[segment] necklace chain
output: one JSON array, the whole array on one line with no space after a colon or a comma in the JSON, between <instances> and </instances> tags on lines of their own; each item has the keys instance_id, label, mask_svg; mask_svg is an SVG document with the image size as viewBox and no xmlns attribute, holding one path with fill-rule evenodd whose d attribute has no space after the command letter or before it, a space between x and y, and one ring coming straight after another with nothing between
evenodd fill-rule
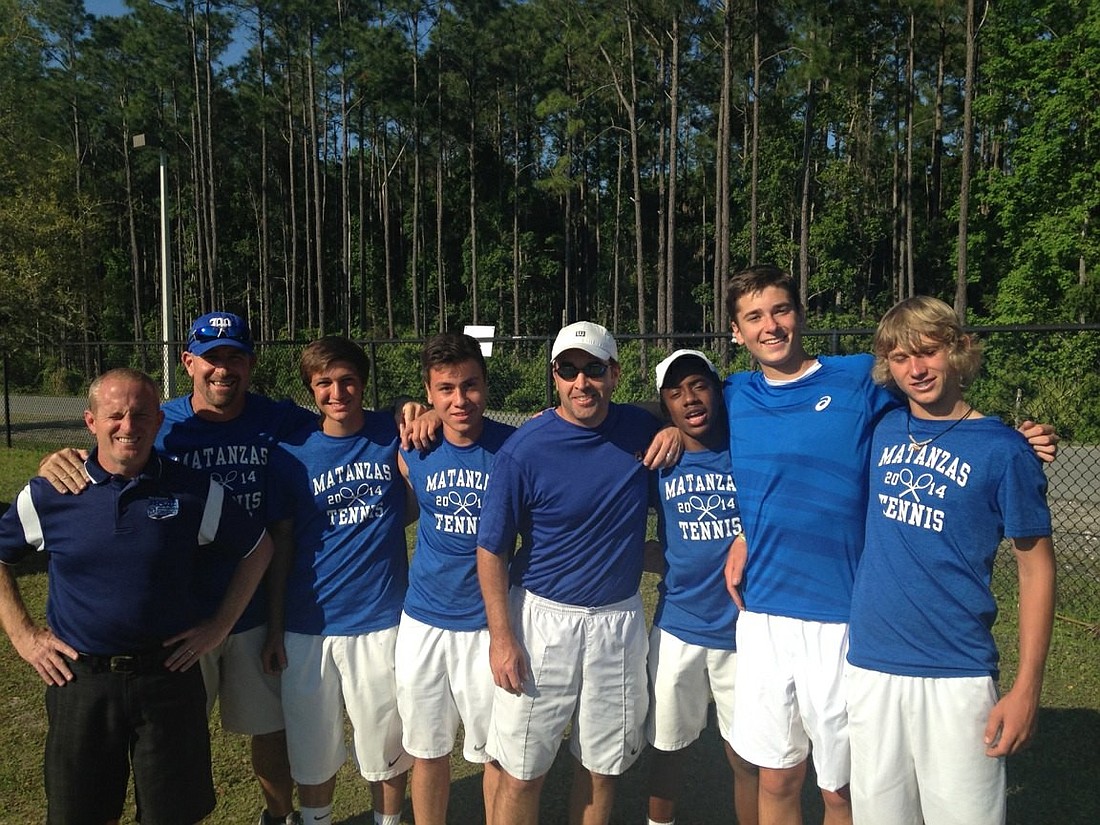
<instances>
[{"instance_id":1,"label":"necklace chain","mask_svg":"<svg viewBox=\"0 0 1100 825\"><path fill-rule=\"evenodd\" d=\"M973 407L969 406L967 412L942 431L927 439L923 440L919 440L914 437L911 430L912 414L907 412L907 432L908 438L913 447L920 450L937 440L948 433L962 422L970 417L975 411Z\"/></svg>"}]
</instances>

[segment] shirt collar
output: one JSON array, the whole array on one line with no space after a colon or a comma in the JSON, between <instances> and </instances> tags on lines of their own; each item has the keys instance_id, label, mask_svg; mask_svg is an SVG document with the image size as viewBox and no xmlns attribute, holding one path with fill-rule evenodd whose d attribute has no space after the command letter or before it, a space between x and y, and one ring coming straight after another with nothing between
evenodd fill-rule
<instances>
[{"instance_id":1,"label":"shirt collar","mask_svg":"<svg viewBox=\"0 0 1100 825\"><path fill-rule=\"evenodd\" d=\"M93 484L104 484L116 477L107 471L99 464L97 455L98 447L93 447L84 463L85 470ZM162 475L162 459L154 450L146 464L135 479L150 480L156 480Z\"/></svg>"}]
</instances>

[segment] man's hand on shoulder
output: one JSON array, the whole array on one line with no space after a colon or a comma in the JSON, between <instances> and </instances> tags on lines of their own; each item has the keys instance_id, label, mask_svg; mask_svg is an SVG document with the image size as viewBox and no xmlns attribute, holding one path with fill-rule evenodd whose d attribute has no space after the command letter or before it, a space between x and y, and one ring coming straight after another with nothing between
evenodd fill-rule
<instances>
[{"instance_id":1,"label":"man's hand on shoulder","mask_svg":"<svg viewBox=\"0 0 1100 825\"><path fill-rule=\"evenodd\" d=\"M1020 424L1018 430L1028 441L1036 455L1042 462L1049 463L1055 460L1057 453L1057 445L1060 439L1052 425L1036 423L1030 420L1026 420Z\"/></svg>"},{"instance_id":2,"label":"man's hand on shoulder","mask_svg":"<svg viewBox=\"0 0 1100 825\"><path fill-rule=\"evenodd\" d=\"M88 450L64 448L43 458L38 469L39 476L45 478L60 494L80 494L91 482L83 465L88 456Z\"/></svg>"},{"instance_id":3,"label":"man's hand on shoulder","mask_svg":"<svg viewBox=\"0 0 1100 825\"><path fill-rule=\"evenodd\" d=\"M438 414L435 410L415 402L409 402L402 407L399 426L402 448L407 450L411 449L424 450L429 449L437 439L442 423Z\"/></svg>"},{"instance_id":4,"label":"man's hand on shoulder","mask_svg":"<svg viewBox=\"0 0 1100 825\"><path fill-rule=\"evenodd\" d=\"M683 440L683 434L674 426L669 425L659 430L652 440L643 457L643 464L650 470L664 469L675 466L681 458L684 451Z\"/></svg>"}]
</instances>

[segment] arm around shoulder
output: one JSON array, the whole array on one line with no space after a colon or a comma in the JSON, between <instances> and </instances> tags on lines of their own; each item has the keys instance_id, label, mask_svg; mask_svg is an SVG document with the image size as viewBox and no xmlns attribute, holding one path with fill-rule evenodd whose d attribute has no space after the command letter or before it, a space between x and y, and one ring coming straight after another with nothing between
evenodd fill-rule
<instances>
[{"instance_id":1,"label":"arm around shoulder","mask_svg":"<svg viewBox=\"0 0 1100 825\"><path fill-rule=\"evenodd\" d=\"M50 483L59 494L79 494L91 483L85 470L84 463L88 456L88 451L71 448L64 448L44 457L39 465L38 474Z\"/></svg>"}]
</instances>

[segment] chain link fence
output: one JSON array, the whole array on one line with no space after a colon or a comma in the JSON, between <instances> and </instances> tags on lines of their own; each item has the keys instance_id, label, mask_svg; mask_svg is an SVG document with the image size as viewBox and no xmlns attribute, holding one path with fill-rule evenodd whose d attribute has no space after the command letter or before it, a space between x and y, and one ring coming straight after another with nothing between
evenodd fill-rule
<instances>
[{"instance_id":1,"label":"chain link fence","mask_svg":"<svg viewBox=\"0 0 1100 825\"><path fill-rule=\"evenodd\" d=\"M1058 610L1069 620L1100 627L1100 439L1091 434L1100 432L1100 328L1046 328L977 329L987 349L987 370L970 390L968 398L986 415L997 415L1010 424L1028 418L1053 423L1064 437L1058 460L1047 468L1059 572ZM92 376L121 365L141 368L178 394L189 391L190 381L178 360L178 347L128 342L59 343L3 356L3 406L0 423L8 447L48 450L61 445L90 446L90 438L82 422L86 390ZM489 416L518 425L534 412L555 404L548 359L553 336L495 339L489 363ZM672 336L618 336L623 373L615 398L623 402L655 399L653 366L675 348L686 347L705 350L724 371L750 367L746 355L725 336L680 334ZM384 408L400 397L423 398L418 340L360 341L370 356L372 371L365 395L369 407ZM309 408L312 399L298 376L298 357L305 342L258 342L252 389L275 398L290 398ZM814 354L866 351L870 344L871 329L805 331L807 346ZM1003 548L995 567L994 589L1002 598L1015 593L1015 564L1010 550ZM1071 352L1081 372L1067 376L1053 368ZM177 365L167 381L162 364Z\"/></svg>"}]
</instances>

